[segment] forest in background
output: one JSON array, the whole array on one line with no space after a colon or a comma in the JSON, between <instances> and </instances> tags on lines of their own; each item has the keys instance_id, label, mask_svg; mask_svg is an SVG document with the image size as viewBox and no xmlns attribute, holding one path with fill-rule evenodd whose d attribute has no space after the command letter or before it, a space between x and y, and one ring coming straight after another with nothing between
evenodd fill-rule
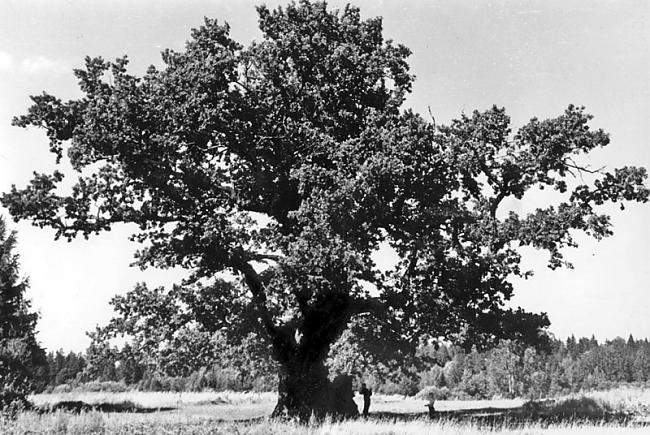
<instances>
[{"instance_id":1,"label":"forest in background","mask_svg":"<svg viewBox=\"0 0 650 435\"><path fill-rule=\"evenodd\" d=\"M484 351L473 349L469 352L447 344L421 346L414 364L395 373L380 364L351 373L357 382L365 381L378 393L445 399L476 399L521 397L532 398L562 395L574 392L604 389L629 383L644 384L650 379L650 343L648 339L636 340L631 336L627 339L619 338L600 343L594 338L576 338L572 336L565 341L553 339L548 349L540 350L520 345L513 341L502 341L494 348ZM261 364L237 351L225 353L213 364L184 370L145 363L146 357L127 344L120 348L92 343L85 354L59 351L47 353L47 367L41 372L38 382L40 392L99 391L125 391L135 389L149 391L200 391L204 390L273 391L277 390L277 379L272 366ZM342 355L329 360L331 375L342 373L346 365L346 357ZM249 364L241 364L248 359Z\"/></svg>"}]
</instances>

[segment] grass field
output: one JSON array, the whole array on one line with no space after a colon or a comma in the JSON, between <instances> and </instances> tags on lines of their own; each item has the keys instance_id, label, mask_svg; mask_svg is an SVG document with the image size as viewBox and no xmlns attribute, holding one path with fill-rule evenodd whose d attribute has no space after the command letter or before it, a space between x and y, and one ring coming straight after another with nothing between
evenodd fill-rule
<instances>
[{"instance_id":1,"label":"grass field","mask_svg":"<svg viewBox=\"0 0 650 435\"><path fill-rule=\"evenodd\" d=\"M93 410L76 413L60 410L45 413L23 412L16 420L0 422L0 434L324 434L456 434L460 435L503 434L637 434L650 433L650 427L646 425L650 403L650 390L622 389L592 393L586 398L563 402L557 406L596 406L598 412L603 409L626 415L625 419L614 422L599 419L565 418L551 422L516 422L505 419L487 424L478 418L518 409L524 404L524 400L455 401L438 401L435 406L442 416L434 421L428 418L425 401L397 396L373 396L370 418L341 422L326 421L319 424L302 425L289 421L274 421L267 418L274 407L275 393L153 393L137 392L115 393L72 393L35 395L32 400L36 405L43 408L62 402L80 401L90 405L125 405L133 412L108 412Z\"/></svg>"}]
</instances>

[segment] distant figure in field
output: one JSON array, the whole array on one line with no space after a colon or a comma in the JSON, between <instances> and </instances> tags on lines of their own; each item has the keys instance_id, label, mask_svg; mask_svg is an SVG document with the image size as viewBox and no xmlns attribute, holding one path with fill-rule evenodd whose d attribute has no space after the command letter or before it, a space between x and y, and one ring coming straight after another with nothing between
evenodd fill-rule
<instances>
[{"instance_id":1,"label":"distant figure in field","mask_svg":"<svg viewBox=\"0 0 650 435\"><path fill-rule=\"evenodd\" d=\"M368 389L365 383L362 383L361 386L359 393L363 395L364 400L363 415L363 416L367 418L371 400L369 399L372 395L372 389Z\"/></svg>"}]
</instances>

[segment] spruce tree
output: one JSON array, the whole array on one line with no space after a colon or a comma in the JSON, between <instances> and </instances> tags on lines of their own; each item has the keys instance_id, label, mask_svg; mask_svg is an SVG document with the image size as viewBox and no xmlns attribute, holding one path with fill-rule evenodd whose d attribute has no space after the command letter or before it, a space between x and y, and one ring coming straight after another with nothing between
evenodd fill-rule
<instances>
[{"instance_id":1,"label":"spruce tree","mask_svg":"<svg viewBox=\"0 0 650 435\"><path fill-rule=\"evenodd\" d=\"M7 413L13 413L18 409L24 408L27 404L27 395L35 389L38 378L45 364L45 353L38 343L35 336L35 328L38 315L31 311L30 303L25 297L25 292L28 287L28 280L20 276L19 269L18 256L14 252L16 241L15 232L9 232L3 219L0 216L0 411Z\"/></svg>"}]
</instances>

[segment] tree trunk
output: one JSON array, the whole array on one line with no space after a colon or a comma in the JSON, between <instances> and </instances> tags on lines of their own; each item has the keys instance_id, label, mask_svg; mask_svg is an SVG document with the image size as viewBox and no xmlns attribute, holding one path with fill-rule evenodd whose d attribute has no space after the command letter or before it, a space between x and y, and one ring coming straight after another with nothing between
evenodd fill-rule
<instances>
[{"instance_id":1,"label":"tree trunk","mask_svg":"<svg viewBox=\"0 0 650 435\"><path fill-rule=\"evenodd\" d=\"M328 415L340 418L356 417L359 413L356 405L353 400L352 381L351 377L342 375L332 381L328 380L328 371L322 359L291 361L281 365L279 379L279 394L278 401L272 415L274 417L285 417L297 418L302 421L307 421L313 416L320 419Z\"/></svg>"},{"instance_id":2,"label":"tree trunk","mask_svg":"<svg viewBox=\"0 0 650 435\"><path fill-rule=\"evenodd\" d=\"M358 416L358 410L353 400L352 381L349 376L340 376L330 383L328 376L328 371L324 363L332 343L336 341L346 327L350 318L349 307L349 299L347 295L330 294L303 311L303 318L299 328L294 329L288 328L276 329L273 339L274 357L280 363L279 384L279 398L272 416L277 417L283 416L296 417L305 422L313 415L317 418L322 418L328 415L344 418Z\"/></svg>"}]
</instances>

